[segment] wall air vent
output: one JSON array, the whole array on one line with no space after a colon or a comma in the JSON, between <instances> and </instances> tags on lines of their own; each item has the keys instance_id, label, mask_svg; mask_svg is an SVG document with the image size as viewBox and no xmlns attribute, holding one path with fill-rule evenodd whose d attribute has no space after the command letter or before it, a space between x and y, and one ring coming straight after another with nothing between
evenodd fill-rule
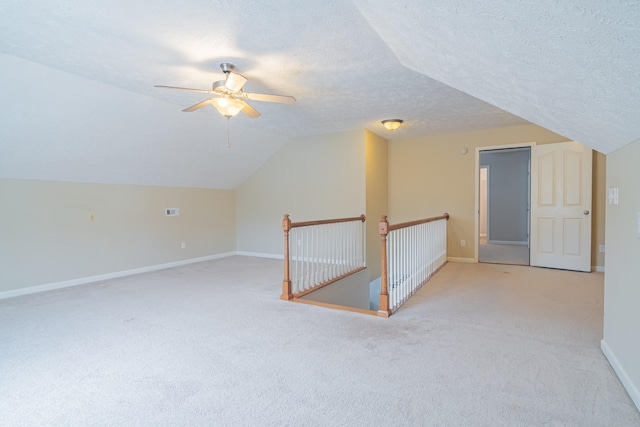
<instances>
[{"instance_id":1,"label":"wall air vent","mask_svg":"<svg viewBox=\"0 0 640 427\"><path fill-rule=\"evenodd\" d=\"M165 211L165 215L168 216L179 216L180 214L180 209L178 208L166 208Z\"/></svg>"}]
</instances>

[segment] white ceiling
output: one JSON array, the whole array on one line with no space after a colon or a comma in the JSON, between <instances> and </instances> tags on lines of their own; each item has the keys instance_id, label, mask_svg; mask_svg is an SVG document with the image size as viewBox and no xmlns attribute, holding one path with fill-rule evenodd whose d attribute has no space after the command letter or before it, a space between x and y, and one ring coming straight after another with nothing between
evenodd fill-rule
<instances>
[{"instance_id":1,"label":"white ceiling","mask_svg":"<svg viewBox=\"0 0 640 427\"><path fill-rule=\"evenodd\" d=\"M393 51L403 65L553 131L581 142L606 154L640 137L640 1L634 0L548 0L524 1L500 0L474 1L430 0L428 8L420 1L407 2L401 7L382 9L378 0L354 0L369 23Z\"/></svg>"},{"instance_id":2,"label":"white ceiling","mask_svg":"<svg viewBox=\"0 0 640 427\"><path fill-rule=\"evenodd\" d=\"M95 1L4 0L0 22L0 65L4 71L0 89L3 113L0 119L0 176L94 182L235 188L290 138L365 128L391 139L491 128L532 122L607 153L640 137L640 8L637 1L574 0L529 2L410 0L394 3L372 0L301 2L162 0L153 2L137 0ZM229 122L233 148L226 150L227 122L211 106L190 114L179 111L206 98L205 94L155 89L154 84L206 88L223 77L218 63L231 61L248 80L246 91L294 95L298 102L292 105L252 103L263 115L257 120L239 116ZM406 125L392 134L378 123L384 118L403 118Z\"/></svg>"}]
</instances>

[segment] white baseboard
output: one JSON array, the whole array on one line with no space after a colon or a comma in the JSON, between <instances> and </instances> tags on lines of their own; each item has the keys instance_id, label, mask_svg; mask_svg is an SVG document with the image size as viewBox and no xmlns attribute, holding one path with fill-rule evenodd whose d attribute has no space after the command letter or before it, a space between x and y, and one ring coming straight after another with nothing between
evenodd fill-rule
<instances>
[{"instance_id":1,"label":"white baseboard","mask_svg":"<svg viewBox=\"0 0 640 427\"><path fill-rule=\"evenodd\" d=\"M180 266L237 255L237 252L227 252L208 256L183 260L122 271L87 277L52 283L40 285L0 292L0 299L4 299L52 290L81 285L110 279L117 278L148 272Z\"/></svg>"},{"instance_id":2,"label":"white baseboard","mask_svg":"<svg viewBox=\"0 0 640 427\"><path fill-rule=\"evenodd\" d=\"M452 257L447 257L447 261L455 262L468 263L474 263L478 262L476 260L472 258Z\"/></svg>"},{"instance_id":3,"label":"white baseboard","mask_svg":"<svg viewBox=\"0 0 640 427\"><path fill-rule=\"evenodd\" d=\"M604 339L601 342L601 350L607 359L623 385L627 392L638 409L640 411L640 391L628 375L625 369L624 369L615 355Z\"/></svg>"},{"instance_id":4,"label":"white baseboard","mask_svg":"<svg viewBox=\"0 0 640 427\"><path fill-rule=\"evenodd\" d=\"M603 266L591 266L591 271L600 272L604 273L605 271L605 267Z\"/></svg>"},{"instance_id":5,"label":"white baseboard","mask_svg":"<svg viewBox=\"0 0 640 427\"><path fill-rule=\"evenodd\" d=\"M279 259L284 259L283 255L264 253L250 252L242 251L238 251L236 255L243 256L258 257L262 258Z\"/></svg>"}]
</instances>

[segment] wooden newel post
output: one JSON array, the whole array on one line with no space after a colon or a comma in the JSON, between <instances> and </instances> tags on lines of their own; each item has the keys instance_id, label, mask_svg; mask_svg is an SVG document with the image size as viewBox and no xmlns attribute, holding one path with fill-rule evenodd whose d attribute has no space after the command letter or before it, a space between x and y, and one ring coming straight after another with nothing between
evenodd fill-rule
<instances>
[{"instance_id":1,"label":"wooden newel post","mask_svg":"<svg viewBox=\"0 0 640 427\"><path fill-rule=\"evenodd\" d=\"M291 229L291 221L288 214L285 214L282 223L282 229L284 232L284 277L282 285L282 292L281 299L285 300L289 300L293 299L292 289L292 285L290 277L290 269L289 238L289 232Z\"/></svg>"},{"instance_id":2,"label":"wooden newel post","mask_svg":"<svg viewBox=\"0 0 640 427\"><path fill-rule=\"evenodd\" d=\"M381 289L380 294L378 316L387 317L391 316L391 311L389 308L388 281L387 251L387 239L389 223L388 224L387 216L382 216L381 220L379 223L379 233L381 237L382 250L381 253Z\"/></svg>"}]
</instances>

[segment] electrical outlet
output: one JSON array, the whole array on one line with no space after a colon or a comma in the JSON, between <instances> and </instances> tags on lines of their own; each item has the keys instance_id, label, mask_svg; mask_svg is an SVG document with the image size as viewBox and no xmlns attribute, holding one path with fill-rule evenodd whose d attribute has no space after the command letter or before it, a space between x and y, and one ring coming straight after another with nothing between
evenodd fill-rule
<instances>
[{"instance_id":1,"label":"electrical outlet","mask_svg":"<svg viewBox=\"0 0 640 427\"><path fill-rule=\"evenodd\" d=\"M605 245L599 245L599 251L600 253L604 253L605 251Z\"/></svg>"},{"instance_id":2,"label":"electrical outlet","mask_svg":"<svg viewBox=\"0 0 640 427\"><path fill-rule=\"evenodd\" d=\"M460 242L460 246L463 247L467 246L466 245L466 241L465 240L461 240Z\"/></svg>"},{"instance_id":3,"label":"electrical outlet","mask_svg":"<svg viewBox=\"0 0 640 427\"><path fill-rule=\"evenodd\" d=\"M95 218L95 214L94 213L90 213L89 217L90 221L90 222L94 222Z\"/></svg>"},{"instance_id":4,"label":"electrical outlet","mask_svg":"<svg viewBox=\"0 0 640 427\"><path fill-rule=\"evenodd\" d=\"M184 249L186 248L186 242L181 242L181 248Z\"/></svg>"}]
</instances>

